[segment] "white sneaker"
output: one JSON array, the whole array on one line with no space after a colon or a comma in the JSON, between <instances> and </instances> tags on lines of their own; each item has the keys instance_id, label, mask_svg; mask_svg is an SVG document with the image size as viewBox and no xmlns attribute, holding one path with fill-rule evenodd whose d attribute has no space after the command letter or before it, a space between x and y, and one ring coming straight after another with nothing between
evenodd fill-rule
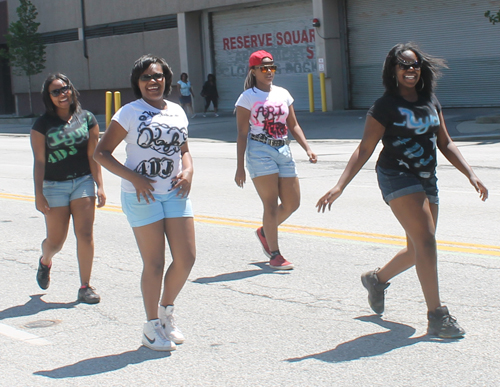
<instances>
[{"instance_id":1,"label":"white sneaker","mask_svg":"<svg viewBox=\"0 0 500 387\"><path fill-rule=\"evenodd\" d=\"M176 325L173 313L174 309L174 306L170 305L166 307L160 305L159 308L158 315L167 337L176 344L182 344L185 340L185 338L181 331Z\"/></svg>"},{"instance_id":2,"label":"white sneaker","mask_svg":"<svg viewBox=\"0 0 500 387\"><path fill-rule=\"evenodd\" d=\"M191 117L191 118L195 118L197 115L198 114L193 114Z\"/></svg>"},{"instance_id":3,"label":"white sneaker","mask_svg":"<svg viewBox=\"0 0 500 387\"><path fill-rule=\"evenodd\" d=\"M219 114L215 113L215 117L219 117Z\"/></svg>"},{"instance_id":4,"label":"white sneaker","mask_svg":"<svg viewBox=\"0 0 500 387\"><path fill-rule=\"evenodd\" d=\"M149 321L144 324L142 342L145 346L153 350L160 351L172 351L176 349L175 343L168 339L165 334L160 319L155 319Z\"/></svg>"},{"instance_id":5,"label":"white sneaker","mask_svg":"<svg viewBox=\"0 0 500 387\"><path fill-rule=\"evenodd\" d=\"M205 114L203 114L203 117L206 118L208 116Z\"/></svg>"}]
</instances>

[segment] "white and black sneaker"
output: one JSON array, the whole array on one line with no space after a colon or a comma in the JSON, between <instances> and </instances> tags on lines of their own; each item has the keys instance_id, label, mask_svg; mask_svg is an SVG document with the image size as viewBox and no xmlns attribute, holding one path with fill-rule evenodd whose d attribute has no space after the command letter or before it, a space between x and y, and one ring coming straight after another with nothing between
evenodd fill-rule
<instances>
[{"instance_id":1,"label":"white and black sneaker","mask_svg":"<svg viewBox=\"0 0 500 387\"><path fill-rule=\"evenodd\" d=\"M174 306L170 305L165 307L160 305L158 311L158 315L165 332L166 336L176 344L181 344L186 340L180 329L176 326L175 319L173 314L174 310Z\"/></svg>"},{"instance_id":2,"label":"white and black sneaker","mask_svg":"<svg viewBox=\"0 0 500 387\"><path fill-rule=\"evenodd\" d=\"M172 351L176 349L175 343L168 339L165 334L163 328L159 319L155 319L149 321L144 324L142 340L143 345L153 350L158 351Z\"/></svg>"}]
</instances>

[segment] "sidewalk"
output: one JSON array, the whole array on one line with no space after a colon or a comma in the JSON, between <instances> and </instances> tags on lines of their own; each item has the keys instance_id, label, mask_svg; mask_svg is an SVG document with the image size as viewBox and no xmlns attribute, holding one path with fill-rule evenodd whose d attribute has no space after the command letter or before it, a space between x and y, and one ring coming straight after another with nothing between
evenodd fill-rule
<instances>
[{"instance_id":1,"label":"sidewalk","mask_svg":"<svg viewBox=\"0 0 500 387\"><path fill-rule=\"evenodd\" d=\"M362 138L363 131L366 114L366 110L342 110L330 112L296 112L298 120L308 139L313 140L350 139L358 140ZM477 141L500 140L500 108L457 108L444 110L445 119L450 136L456 141ZM190 138L236 142L236 124L235 117L232 112L221 112L219 117L215 117L213 113L208 113L206 118L199 112L195 118L190 119L189 132ZM26 119L7 119L0 117L0 134L23 135L28 135L32 124ZM96 115L102 132L105 128L105 115Z\"/></svg>"}]
</instances>

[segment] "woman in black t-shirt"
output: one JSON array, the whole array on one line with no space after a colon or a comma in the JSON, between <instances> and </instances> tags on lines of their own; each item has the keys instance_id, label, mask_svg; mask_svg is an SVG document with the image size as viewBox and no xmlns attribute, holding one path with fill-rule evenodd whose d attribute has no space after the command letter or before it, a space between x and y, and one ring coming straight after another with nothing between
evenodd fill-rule
<instances>
[{"instance_id":1,"label":"woman in black t-shirt","mask_svg":"<svg viewBox=\"0 0 500 387\"><path fill-rule=\"evenodd\" d=\"M47 289L50 282L50 272L53 256L61 250L67 236L70 220L72 216L77 245L77 254L79 266L81 286L78 292L78 301L92 304L100 302L100 297L89 284L94 256L93 227L95 208L95 184L97 184L98 207L102 207L105 203L106 198L104 193L100 166L93 159L93 154L99 138L99 126L93 114L81 109L77 96L78 92L66 76L60 73L49 75L43 85L41 92L46 111L35 123L31 131L31 142L34 158L34 177L36 209L44 214L46 225L46 237L42 244L42 255L38 261L37 282L42 289Z\"/></svg>"},{"instance_id":2,"label":"woman in black t-shirt","mask_svg":"<svg viewBox=\"0 0 500 387\"><path fill-rule=\"evenodd\" d=\"M201 96L205 98L205 104L203 116L205 117L211 102L213 104L215 115L215 117L218 117L218 93L216 83L216 77L212 74L208 74L207 80L204 84L201 92Z\"/></svg>"},{"instance_id":3,"label":"woman in black t-shirt","mask_svg":"<svg viewBox=\"0 0 500 387\"><path fill-rule=\"evenodd\" d=\"M387 55L383 69L383 83L387 92L371 107L367 115L364 134L361 142L351 157L337 184L317 202L318 212L328 209L371 156L381 138L384 146L377 163L377 176L383 197L405 230L407 237L407 246L395 255L383 268L365 273L361 276L362 283L368 291L368 302L375 313L382 314L384 310L384 295L390 279L415 265L428 310L428 334L444 338L462 337L465 333L448 311L447 307L441 305L438 286L437 265L437 253L435 235L438 211L438 194L436 173L436 146L450 163L466 176L483 201L488 198L488 190L475 174L449 136L444 120L440 105L433 93L440 68L445 66L443 60L431 57L421 51L412 43L395 45Z\"/></svg>"}]
</instances>

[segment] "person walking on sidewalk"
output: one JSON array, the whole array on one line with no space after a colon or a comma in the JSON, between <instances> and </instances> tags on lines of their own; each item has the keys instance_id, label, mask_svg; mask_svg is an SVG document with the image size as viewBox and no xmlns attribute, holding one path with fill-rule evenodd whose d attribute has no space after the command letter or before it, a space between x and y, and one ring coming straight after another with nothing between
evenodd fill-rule
<instances>
[{"instance_id":1,"label":"person walking on sidewalk","mask_svg":"<svg viewBox=\"0 0 500 387\"><path fill-rule=\"evenodd\" d=\"M215 115L215 117L218 117L218 94L215 75L209 73L207 80L204 84L201 92L201 96L205 98L205 104L203 117L206 117L206 114L211 102L213 104Z\"/></svg>"},{"instance_id":2,"label":"person walking on sidewalk","mask_svg":"<svg viewBox=\"0 0 500 387\"><path fill-rule=\"evenodd\" d=\"M142 341L145 346L157 351L170 351L176 349L176 344L181 344L185 339L174 318L174 302L186 281L195 261L195 238L193 212L189 196L193 173L193 164L188 145L188 121L185 113L179 105L165 99L171 89L173 74L165 59L147 54L135 61L131 74L132 88L137 99L117 111L96 149L94 157L106 169L122 178L122 208L133 230L143 262L141 286L147 321L144 325ZM113 152L122 141L126 142L126 160L124 165L113 156ZM169 244L172 260L164 276L165 256L165 236Z\"/></svg>"},{"instance_id":3,"label":"person walking on sidewalk","mask_svg":"<svg viewBox=\"0 0 500 387\"><path fill-rule=\"evenodd\" d=\"M276 68L271 53L261 50L252 53L249 59L249 69L244 86L245 90L236 101L237 134L237 168L234 182L243 189L246 178L244 158L246 152L246 165L257 192L262 201L264 209L263 218L263 226L257 229L256 233L265 254L270 259L269 266L274 269L288 270L294 267L281 253L278 244L278 226L286 220L300 205L300 187L295 163L289 145L288 130L306 152L311 163L317 163L317 157L310 147L296 118L293 106L293 98L287 90L273 84Z\"/></svg>"},{"instance_id":4,"label":"person walking on sidewalk","mask_svg":"<svg viewBox=\"0 0 500 387\"><path fill-rule=\"evenodd\" d=\"M78 292L78 301L91 304L99 303L100 297L90 285L90 280L94 255L93 225L95 214L95 185L97 184L98 207L104 206L106 199L104 191L100 165L95 162L92 157L99 138L99 126L93 114L81 108L78 98L78 92L66 75L59 73L48 75L44 82L41 92L46 111L33 125L30 136L34 160L34 180L36 209L44 214L46 226L46 237L42 243L42 255L38 262L37 283L43 289L48 289L50 282L50 272L54 255L61 250L66 239L71 216L77 243L77 254L81 286Z\"/></svg>"},{"instance_id":5,"label":"person walking on sidewalk","mask_svg":"<svg viewBox=\"0 0 500 387\"><path fill-rule=\"evenodd\" d=\"M384 199L406 232L407 246L396 254L384 267L366 273L361 276L362 283L368 291L368 302L375 313L382 314L384 310L384 297L390 279L415 265L428 310L428 334L444 338L462 337L466 332L449 313L448 308L441 304L438 286L437 261L437 252L435 235L438 215L438 193L436 171L437 160L436 146L452 165L466 176L483 201L488 198L488 190L472 170L448 134L440 104L434 94L436 80L445 64L443 60L429 56L412 43L395 45L387 55L383 68L383 82L386 93L375 102L368 112L363 136L336 185L318 200L316 208L324 213L326 206L330 210L331 206L370 157L381 138L384 146L378 158L376 169L379 185Z\"/></svg>"},{"instance_id":6,"label":"person walking on sidewalk","mask_svg":"<svg viewBox=\"0 0 500 387\"><path fill-rule=\"evenodd\" d=\"M193 93L190 81L188 81L188 74L183 72L180 76L180 80L177 82L180 94L180 99L179 97L180 104L187 114L190 114L191 119L195 117L195 116L192 104L192 98L194 98L194 93Z\"/></svg>"}]
</instances>

